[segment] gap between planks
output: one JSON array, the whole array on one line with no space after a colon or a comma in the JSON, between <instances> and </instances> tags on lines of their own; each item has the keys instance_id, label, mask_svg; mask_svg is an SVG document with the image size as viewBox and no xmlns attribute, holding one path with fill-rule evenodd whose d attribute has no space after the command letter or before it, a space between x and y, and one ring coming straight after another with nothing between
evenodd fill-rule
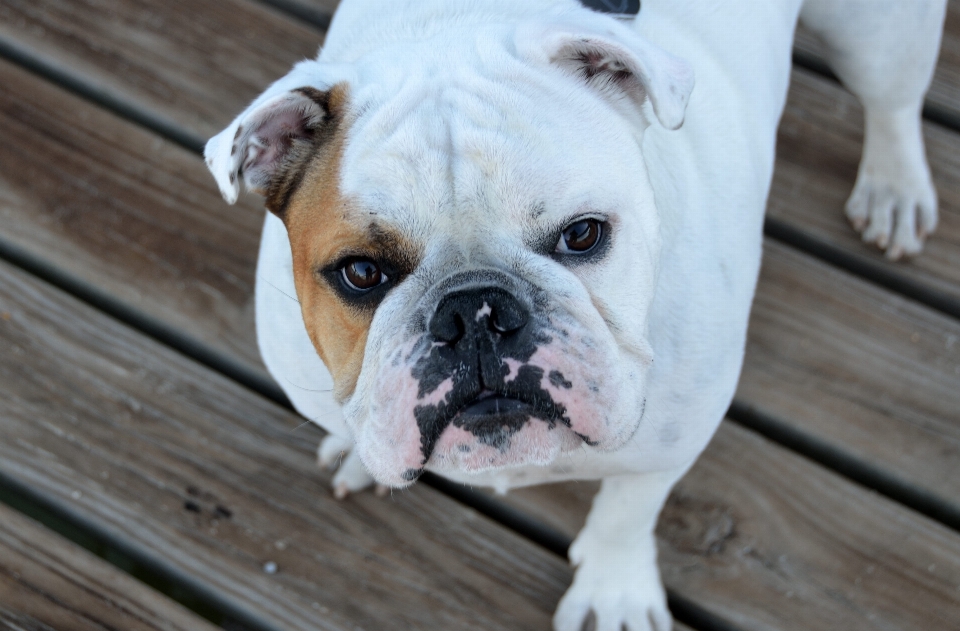
<instances>
[{"instance_id":1,"label":"gap between planks","mask_svg":"<svg viewBox=\"0 0 960 631\"><path fill-rule=\"evenodd\" d=\"M105 629L121 629L125 631L214 631L214 626L85 550L52 532L40 524L0 504L0 627L11 630L52 631L56 630L85 631L101 631Z\"/></svg>"}]
</instances>

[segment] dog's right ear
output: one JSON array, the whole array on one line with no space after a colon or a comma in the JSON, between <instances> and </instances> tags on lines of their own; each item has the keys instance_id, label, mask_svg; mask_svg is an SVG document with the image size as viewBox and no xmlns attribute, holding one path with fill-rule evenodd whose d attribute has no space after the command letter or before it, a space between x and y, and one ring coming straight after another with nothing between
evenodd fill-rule
<instances>
[{"instance_id":1,"label":"dog's right ear","mask_svg":"<svg viewBox=\"0 0 960 631\"><path fill-rule=\"evenodd\" d=\"M277 212L270 204L271 191L281 187L291 166L298 165L335 124L335 119L340 115L346 96L343 69L312 61L298 63L290 73L273 84L226 128L207 142L204 152L206 163L214 177L225 200L231 204L236 202L239 192L239 178L243 178L248 190L267 196L268 208Z\"/></svg>"}]
</instances>

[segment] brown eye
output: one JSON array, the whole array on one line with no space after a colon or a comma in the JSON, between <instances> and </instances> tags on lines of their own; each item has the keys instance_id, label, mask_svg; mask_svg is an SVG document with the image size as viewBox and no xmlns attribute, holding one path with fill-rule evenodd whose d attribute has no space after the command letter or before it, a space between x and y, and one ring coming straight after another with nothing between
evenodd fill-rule
<instances>
[{"instance_id":1,"label":"brown eye","mask_svg":"<svg viewBox=\"0 0 960 631\"><path fill-rule=\"evenodd\" d=\"M345 282L350 288L360 291L366 291L378 286L388 280L375 262L367 259L356 259L346 264L341 270L342 276Z\"/></svg>"},{"instance_id":2,"label":"brown eye","mask_svg":"<svg viewBox=\"0 0 960 631\"><path fill-rule=\"evenodd\" d=\"M582 254L588 252L594 248L600 240L602 232L602 223L596 219L583 219L570 225L563 230L556 251L562 253Z\"/></svg>"}]
</instances>

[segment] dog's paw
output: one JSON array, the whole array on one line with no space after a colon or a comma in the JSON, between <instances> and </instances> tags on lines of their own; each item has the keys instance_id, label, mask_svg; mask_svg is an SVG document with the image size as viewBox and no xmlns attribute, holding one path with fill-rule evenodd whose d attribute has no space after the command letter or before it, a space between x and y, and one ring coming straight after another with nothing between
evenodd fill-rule
<instances>
[{"instance_id":1,"label":"dog's paw","mask_svg":"<svg viewBox=\"0 0 960 631\"><path fill-rule=\"evenodd\" d=\"M580 562L571 586L561 600L553 620L554 631L581 631L592 611L595 631L670 631L672 627L672 617L667 607L665 594L654 559L638 559L629 554L618 558L612 554L603 554L598 557L589 555ZM577 560L576 543L571 552L571 560Z\"/></svg>"},{"instance_id":2,"label":"dog's paw","mask_svg":"<svg viewBox=\"0 0 960 631\"><path fill-rule=\"evenodd\" d=\"M909 110L890 115L876 114L868 117L864 151L853 192L846 204L845 213L852 226L860 233L864 242L876 244L890 260L897 260L904 256L913 256L921 252L925 238L934 231L938 223L937 196L924 155L924 147L919 125L919 115Z\"/></svg>"},{"instance_id":3,"label":"dog's paw","mask_svg":"<svg viewBox=\"0 0 960 631\"><path fill-rule=\"evenodd\" d=\"M320 467L328 469L337 469L332 481L333 495L338 499L344 499L351 493L359 492L374 485L374 480L366 470L356 452L352 441L329 433L322 441L318 449L318 463ZM376 495L383 495L389 490L381 485L376 485Z\"/></svg>"},{"instance_id":4,"label":"dog's paw","mask_svg":"<svg viewBox=\"0 0 960 631\"><path fill-rule=\"evenodd\" d=\"M888 259L897 260L904 256L912 256L920 253L925 239L936 227L938 220L936 193L930 183L920 184L870 176L858 178L854 191L846 205L846 216L856 230L861 233L864 242L875 244L884 251Z\"/></svg>"}]
</instances>

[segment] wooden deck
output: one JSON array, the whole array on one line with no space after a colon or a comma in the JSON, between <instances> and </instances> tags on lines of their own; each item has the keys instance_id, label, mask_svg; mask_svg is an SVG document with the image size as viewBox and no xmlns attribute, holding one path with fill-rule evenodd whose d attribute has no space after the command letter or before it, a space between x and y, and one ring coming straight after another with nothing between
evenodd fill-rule
<instances>
[{"instance_id":1,"label":"wooden deck","mask_svg":"<svg viewBox=\"0 0 960 631\"><path fill-rule=\"evenodd\" d=\"M313 456L321 432L292 413L259 361L253 337L252 280L263 211L251 195L234 208L223 204L199 156L201 144L294 61L315 55L334 0L0 0L0 501L0 592L0 629L209 629L212 622L233 630L544 630L572 575L562 554L584 518L595 485L583 483L527 489L501 498L432 480L381 500L369 493L335 502ZM781 126L776 174L769 206L765 260L752 317L745 369L730 416L703 457L673 493L659 524L662 571L680 630L960 630L960 0L951 0L941 60L926 110L925 138L941 202L941 225L920 259L893 265L858 240L840 214L854 180L861 144L861 111L854 98L817 69L817 43L801 34L789 100Z\"/></svg>"}]
</instances>

